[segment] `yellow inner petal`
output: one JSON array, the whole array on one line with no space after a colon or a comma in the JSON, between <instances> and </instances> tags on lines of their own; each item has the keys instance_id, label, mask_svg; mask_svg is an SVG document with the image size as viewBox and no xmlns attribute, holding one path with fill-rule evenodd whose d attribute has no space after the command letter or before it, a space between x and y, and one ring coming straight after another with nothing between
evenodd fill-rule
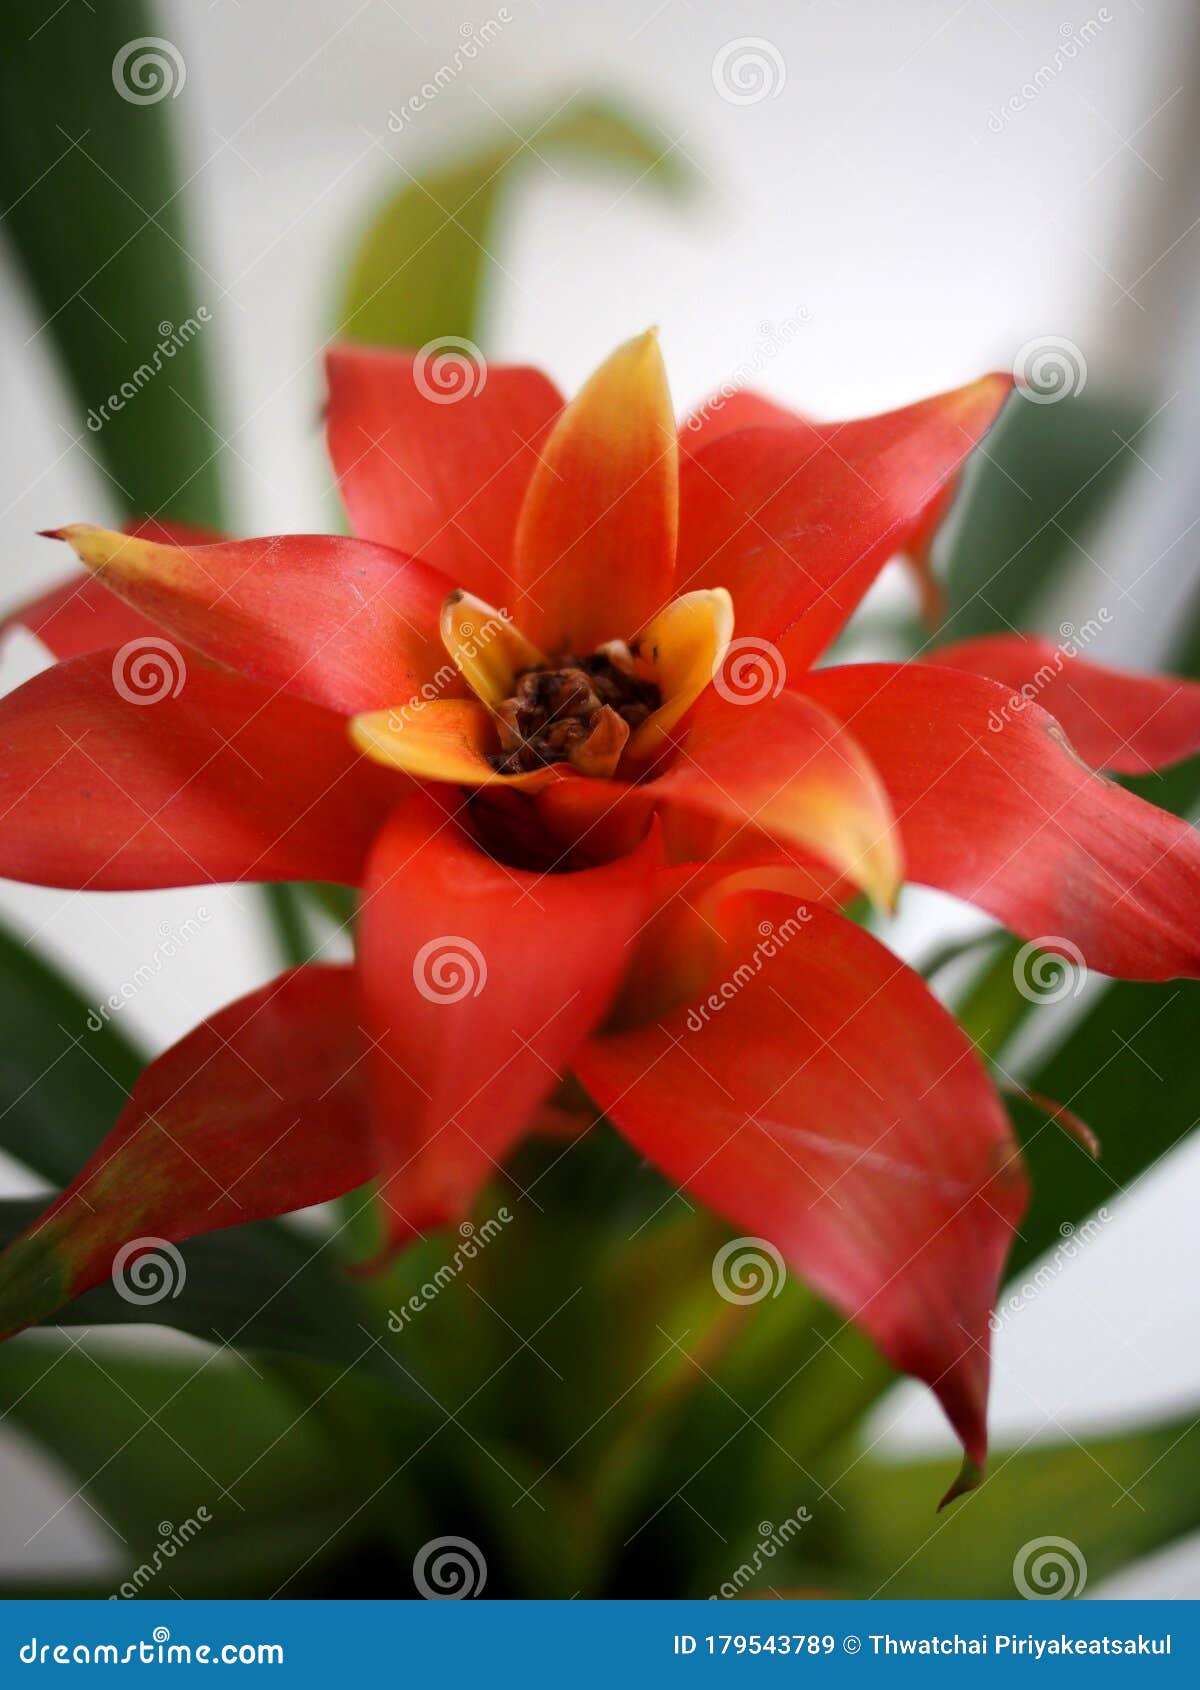
<instances>
[{"instance_id":1,"label":"yellow inner petal","mask_svg":"<svg viewBox=\"0 0 1200 1690\"><path fill-rule=\"evenodd\" d=\"M356 715L349 723L350 735L357 748L374 761L402 771L415 778L468 786L503 784L533 789L559 777L560 771L548 768L515 775L503 775L494 770L488 759L496 744L494 723L487 709L478 700L448 700L442 699Z\"/></svg>"},{"instance_id":2,"label":"yellow inner petal","mask_svg":"<svg viewBox=\"0 0 1200 1690\"><path fill-rule=\"evenodd\" d=\"M673 600L645 627L632 644L638 658L654 674L663 702L634 733L626 750L624 764L633 770L649 765L661 751L673 729L711 681L733 636L734 610L730 594L723 588L690 591Z\"/></svg>"},{"instance_id":3,"label":"yellow inner petal","mask_svg":"<svg viewBox=\"0 0 1200 1690\"><path fill-rule=\"evenodd\" d=\"M544 666L545 658L511 621L505 612L462 590L455 590L443 602L440 621L441 636L447 651L475 694L491 710L513 694L515 678L522 670Z\"/></svg>"}]
</instances>

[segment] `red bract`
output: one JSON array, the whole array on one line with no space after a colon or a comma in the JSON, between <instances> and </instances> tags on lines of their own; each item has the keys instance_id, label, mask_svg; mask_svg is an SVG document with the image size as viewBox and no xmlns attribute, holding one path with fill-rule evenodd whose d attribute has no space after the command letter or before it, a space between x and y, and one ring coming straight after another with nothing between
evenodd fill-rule
<instances>
[{"instance_id":1,"label":"red bract","mask_svg":"<svg viewBox=\"0 0 1200 1690\"><path fill-rule=\"evenodd\" d=\"M357 969L302 968L220 1013L150 1066L108 1142L0 1267L0 1327L15 1331L107 1276L120 1246L143 1235L173 1240L329 1198L377 1177L388 1246L461 1217L561 1080L574 1073L609 1120L672 1179L781 1252L896 1363L934 1388L976 1469L984 1462L989 1310L1026 1185L1007 1119L974 1047L915 975L841 911L857 890L890 907L903 874L973 899L1024 938L1075 948L1094 968L1147 980L1197 971L1200 857L1193 831L1093 773L1152 768L1200 748L1200 691L1185 684L1118 675L1017 638L970 642L919 664L812 668L888 559L906 550L921 563L963 461L994 419L1010 385L999 376L875 419L817 426L745 394L714 402L677 433L655 338L621 346L568 406L536 371L480 367L453 403L408 355L343 347L330 356L329 444L357 538L297 536L234 542L152 531L60 530L91 572L18 614L65 660L0 702L0 873L44 884L99 890L254 878L338 880L361 888ZM150 639L167 674L156 688L126 672Z\"/></svg>"}]
</instances>

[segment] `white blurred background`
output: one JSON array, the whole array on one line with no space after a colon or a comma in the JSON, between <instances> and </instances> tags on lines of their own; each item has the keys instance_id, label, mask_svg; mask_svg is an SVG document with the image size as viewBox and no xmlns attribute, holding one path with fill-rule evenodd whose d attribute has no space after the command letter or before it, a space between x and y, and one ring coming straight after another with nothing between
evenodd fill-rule
<instances>
[{"instance_id":1,"label":"white blurred background","mask_svg":"<svg viewBox=\"0 0 1200 1690\"><path fill-rule=\"evenodd\" d=\"M1146 574L1136 607L1123 600L1112 642L1127 665L1152 664L1197 569L1195 444L1200 426L1200 181L1193 164L1200 131L1199 20L1192 0L1083 0L1074 12L1041 0L767 0L732 6L689 0L512 0L471 13L429 0L162 0L160 23L188 66L176 113L186 145L192 232L221 380L226 465L241 533L329 528L337 518L319 435L319 349L329 329L347 250L368 215L406 174L580 91L615 95L655 125L697 182L683 204L599 170L533 159L513 189L490 269L489 354L544 365L569 392L615 342L657 321L681 408L761 352L765 335L801 315L804 325L765 361L756 386L819 415L886 408L965 381L1041 335L1070 339L1085 354L1090 384L1138 392L1163 409L1116 518L1090 549L1118 582ZM1200 1405L1200 1317L1184 1290L1200 1280L1199 1145L1147 1178L1097 1239L997 1339L994 1422L998 1439L1063 1437ZM161 925L210 911L199 935L122 1014L129 1030L155 1052L275 970L253 896L243 889L81 896L2 884L0 913L103 999L153 954ZM3 604L10 605L66 573L64 549L32 537L39 528L118 514L71 421L37 316L8 270L0 299ZM79 1500L23 1547L68 1493L34 1454L0 1428L0 1481L6 1492L3 1572L111 1564L105 1530ZM765 42L774 90L754 103L730 103L714 85L714 61L731 40ZM919 956L937 934L979 930L977 916L910 888L892 942ZM1200 1544L1193 1541L1096 1594L1200 1595ZM886 1402L875 1427L893 1447L949 1447L937 1415L921 1392L902 1390ZM397 136L387 121L487 18L503 21L495 39ZM44 661L35 640L17 635L0 658L0 686L13 686ZM6 1191L36 1188L10 1166Z\"/></svg>"}]
</instances>

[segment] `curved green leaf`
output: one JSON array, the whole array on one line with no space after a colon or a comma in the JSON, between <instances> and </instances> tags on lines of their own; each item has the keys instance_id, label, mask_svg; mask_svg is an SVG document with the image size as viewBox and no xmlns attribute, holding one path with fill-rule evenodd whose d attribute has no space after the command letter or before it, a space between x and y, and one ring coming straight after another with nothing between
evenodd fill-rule
<instances>
[{"instance_id":1,"label":"curved green leaf","mask_svg":"<svg viewBox=\"0 0 1200 1690\"><path fill-rule=\"evenodd\" d=\"M617 167L635 183L645 180L674 190L687 180L679 159L642 125L612 105L575 96L535 120L515 126L505 124L461 161L415 176L397 164L404 184L377 214L356 252L338 314L342 335L374 344L418 346L447 335L475 339L495 239L494 224L500 200L516 170L563 155Z\"/></svg>"}]
</instances>

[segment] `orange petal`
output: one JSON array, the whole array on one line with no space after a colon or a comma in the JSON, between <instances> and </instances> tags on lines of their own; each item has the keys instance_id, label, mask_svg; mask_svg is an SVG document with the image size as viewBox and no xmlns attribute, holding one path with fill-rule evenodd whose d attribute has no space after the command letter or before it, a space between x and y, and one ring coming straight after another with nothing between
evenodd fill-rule
<instances>
[{"instance_id":1,"label":"orange petal","mask_svg":"<svg viewBox=\"0 0 1200 1690\"><path fill-rule=\"evenodd\" d=\"M671 596L678 520L678 444L664 367L654 331L622 344L593 375L560 416L543 447L520 512L516 531L514 573L521 593L515 615L530 637L548 652L586 653L615 638L627 639L650 620Z\"/></svg>"},{"instance_id":2,"label":"orange petal","mask_svg":"<svg viewBox=\"0 0 1200 1690\"><path fill-rule=\"evenodd\" d=\"M545 665L545 657L513 624L504 611L496 609L474 595L456 589L443 603L440 621L441 636L447 651L472 690L485 705L493 708L513 694L516 675L526 669Z\"/></svg>"},{"instance_id":3,"label":"orange petal","mask_svg":"<svg viewBox=\"0 0 1200 1690\"><path fill-rule=\"evenodd\" d=\"M348 723L351 737L361 752L377 763L401 770L415 778L475 787L496 783L535 789L560 777L557 768L540 769L518 775L497 774L487 759L497 748L495 727L488 709L476 699L417 701L388 710L359 714Z\"/></svg>"},{"instance_id":4,"label":"orange petal","mask_svg":"<svg viewBox=\"0 0 1200 1690\"><path fill-rule=\"evenodd\" d=\"M653 669L663 703L635 732L626 753L626 764L649 764L683 716L710 683L732 638L735 611L729 594L722 588L689 592L677 598L649 623L636 640L636 655Z\"/></svg>"},{"instance_id":5,"label":"orange petal","mask_svg":"<svg viewBox=\"0 0 1200 1690\"><path fill-rule=\"evenodd\" d=\"M871 761L851 734L823 710L806 708L812 701L788 691L753 703L731 703L711 694L704 699L678 757L666 775L645 785L658 801L669 801L738 823L756 836L766 833L817 855L855 883L883 908L892 908L902 875L901 851L891 805Z\"/></svg>"}]
</instances>

